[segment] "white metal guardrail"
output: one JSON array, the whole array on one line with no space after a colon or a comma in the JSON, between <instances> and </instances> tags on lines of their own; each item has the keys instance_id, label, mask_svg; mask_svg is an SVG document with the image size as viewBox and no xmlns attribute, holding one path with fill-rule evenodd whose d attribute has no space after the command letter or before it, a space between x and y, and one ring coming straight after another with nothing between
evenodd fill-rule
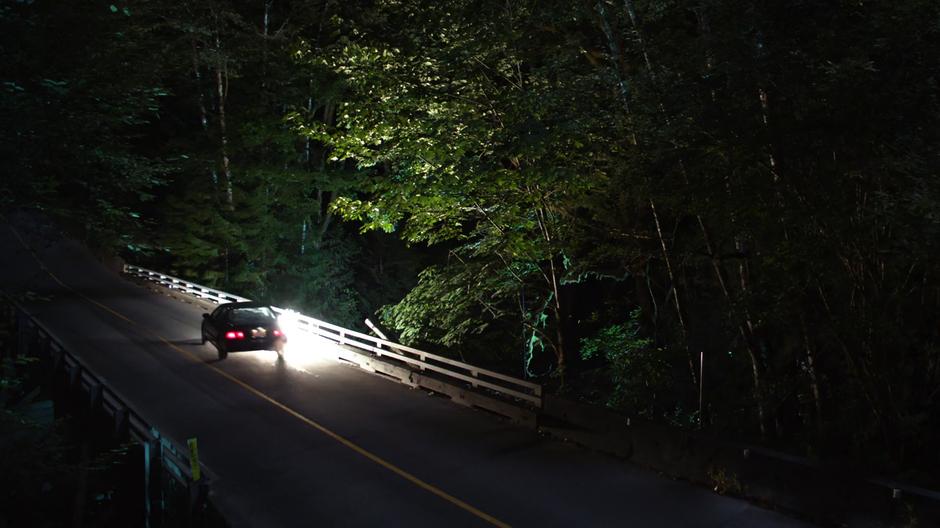
<instances>
[{"instance_id":1,"label":"white metal guardrail","mask_svg":"<svg viewBox=\"0 0 940 528\"><path fill-rule=\"evenodd\" d=\"M351 330L292 311L277 307L272 307L279 315L289 313L300 329L333 342L367 352L379 358L385 358L401 362L423 371L430 371L445 377L465 383L473 387L481 387L501 395L523 401L538 408L542 407L542 389L541 385L431 353ZM250 299L197 284L175 277L134 265L124 265L125 273L209 302L220 304L230 302L250 301Z\"/></svg>"},{"instance_id":2,"label":"white metal guardrail","mask_svg":"<svg viewBox=\"0 0 940 528\"><path fill-rule=\"evenodd\" d=\"M169 288L180 291L205 300L219 304L230 302L239 302L252 301L250 299L193 283L171 276L136 266L130 265L124 265L124 272L162 285Z\"/></svg>"}]
</instances>

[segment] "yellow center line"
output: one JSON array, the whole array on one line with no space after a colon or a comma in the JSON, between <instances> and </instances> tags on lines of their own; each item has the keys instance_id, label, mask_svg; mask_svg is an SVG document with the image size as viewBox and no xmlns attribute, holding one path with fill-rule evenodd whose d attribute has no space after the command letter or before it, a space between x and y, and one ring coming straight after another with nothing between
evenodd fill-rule
<instances>
[{"instance_id":1,"label":"yellow center line","mask_svg":"<svg viewBox=\"0 0 940 528\"><path fill-rule=\"evenodd\" d=\"M124 321L153 335L170 348L198 363L210 368L222 376L262 399L366 458L398 475L406 480L493 525L502 528L510 528L510 525L478 509L386 460L280 402L232 375L211 364L206 363L198 356L172 343L160 335L104 304L89 297L66 284L47 268L40 258L9 223L8 226L20 243L27 249L43 270L59 285L99 308Z\"/></svg>"}]
</instances>

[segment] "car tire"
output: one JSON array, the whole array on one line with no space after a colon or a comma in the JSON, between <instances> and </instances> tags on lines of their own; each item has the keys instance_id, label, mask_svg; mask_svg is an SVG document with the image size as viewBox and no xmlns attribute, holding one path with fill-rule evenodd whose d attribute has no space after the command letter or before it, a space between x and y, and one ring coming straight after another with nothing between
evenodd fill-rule
<instances>
[{"instance_id":1,"label":"car tire","mask_svg":"<svg viewBox=\"0 0 940 528\"><path fill-rule=\"evenodd\" d=\"M218 347L218 358L219 360L223 360L227 358L228 352L223 346L219 346L221 347Z\"/></svg>"}]
</instances>

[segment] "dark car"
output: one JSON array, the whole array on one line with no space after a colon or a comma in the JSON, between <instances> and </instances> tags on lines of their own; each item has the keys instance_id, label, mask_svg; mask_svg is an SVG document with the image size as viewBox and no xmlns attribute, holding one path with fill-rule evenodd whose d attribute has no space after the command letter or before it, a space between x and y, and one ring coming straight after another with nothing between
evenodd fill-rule
<instances>
[{"instance_id":1,"label":"dark car","mask_svg":"<svg viewBox=\"0 0 940 528\"><path fill-rule=\"evenodd\" d=\"M279 327L276 315L268 305L251 302L238 302L221 305L210 314L203 314L202 331L202 343L211 342L217 347L219 359L225 359L229 352L253 350L276 350L280 353L287 338Z\"/></svg>"}]
</instances>

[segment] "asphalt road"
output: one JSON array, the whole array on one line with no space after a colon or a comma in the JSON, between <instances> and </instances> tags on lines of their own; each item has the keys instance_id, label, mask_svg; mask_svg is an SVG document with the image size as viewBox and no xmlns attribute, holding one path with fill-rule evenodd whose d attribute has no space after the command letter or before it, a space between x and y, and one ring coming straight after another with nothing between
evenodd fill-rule
<instances>
[{"instance_id":1,"label":"asphalt road","mask_svg":"<svg viewBox=\"0 0 940 528\"><path fill-rule=\"evenodd\" d=\"M9 293L32 292L41 297L28 302L29 310L51 329L57 339L132 403L147 420L178 443L197 436L201 458L214 475L211 499L233 526L443 526L762 527L807 526L786 516L682 482L673 481L618 460L557 441L487 414L336 362L312 349L290 348L283 363L271 352L234 353L220 363L212 346L199 344L201 309L142 289L101 266L81 247L57 236L52 229L12 221L34 253L25 249L9 225L0 225L0 288ZM40 269L36 256L52 274Z\"/></svg>"}]
</instances>

